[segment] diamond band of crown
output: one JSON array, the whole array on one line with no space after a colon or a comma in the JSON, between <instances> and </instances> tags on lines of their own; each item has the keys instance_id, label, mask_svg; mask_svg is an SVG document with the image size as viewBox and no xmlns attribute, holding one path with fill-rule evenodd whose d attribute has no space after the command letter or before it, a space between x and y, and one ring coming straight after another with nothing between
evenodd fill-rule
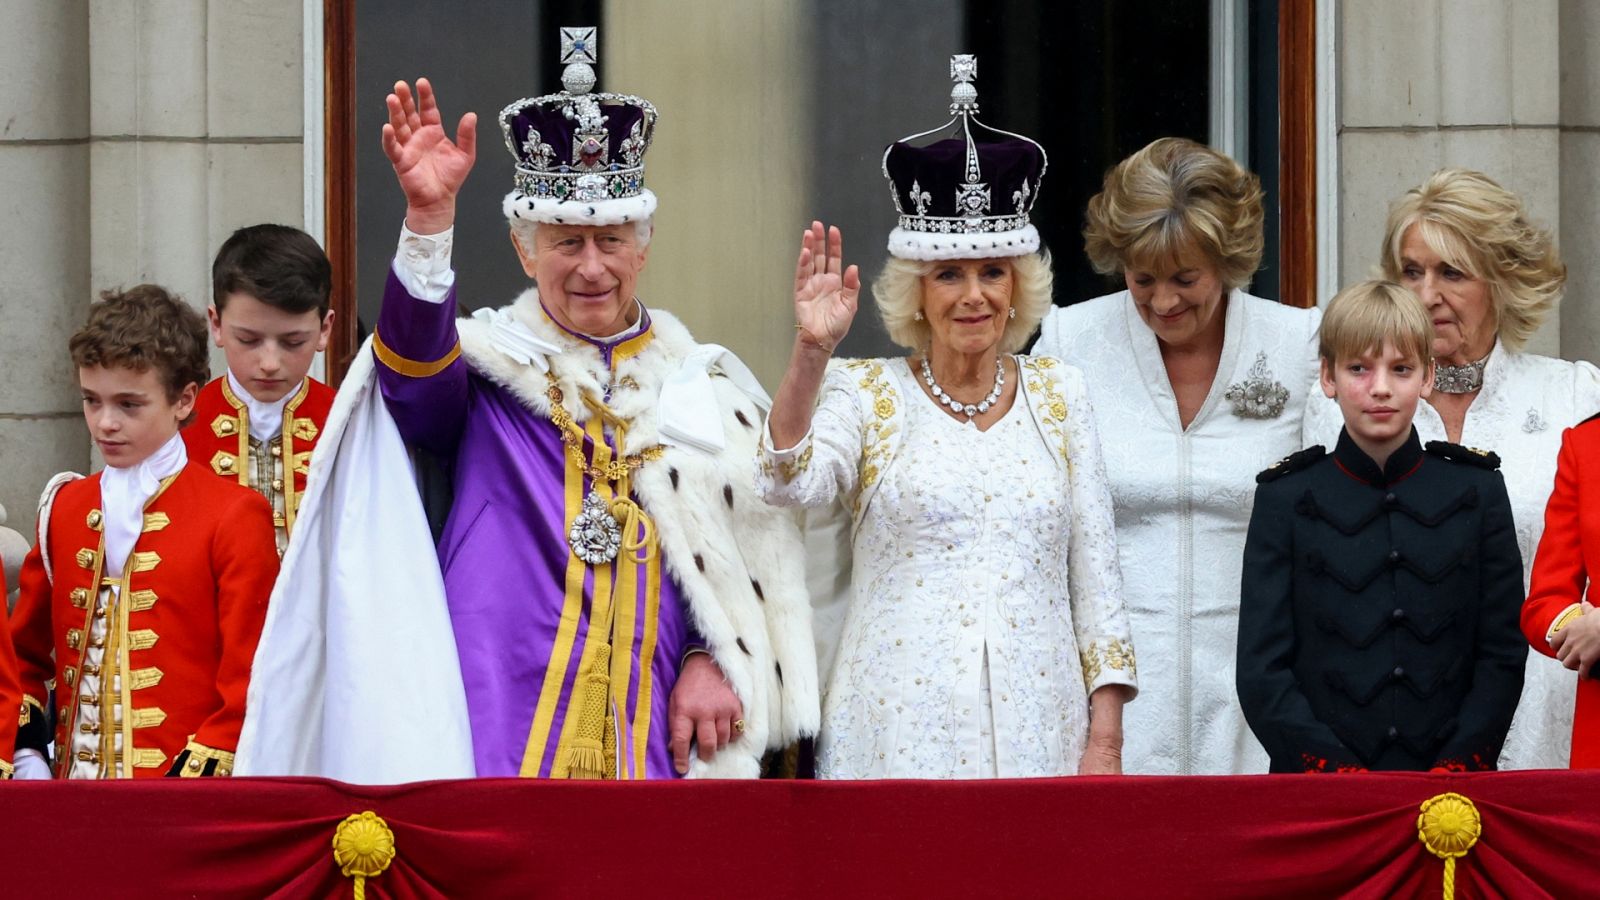
<instances>
[{"instance_id":1,"label":"diamond band of crown","mask_svg":"<svg viewBox=\"0 0 1600 900\"><path fill-rule=\"evenodd\" d=\"M651 142L658 115L652 103L633 95L591 92L597 81L592 65L598 61L597 29L593 27L560 28L563 92L515 101L504 108L499 117L507 148L516 160L514 182L516 190L531 199L590 203L635 197L644 193L644 155Z\"/></svg>"},{"instance_id":2,"label":"diamond band of crown","mask_svg":"<svg viewBox=\"0 0 1600 900\"><path fill-rule=\"evenodd\" d=\"M989 217L948 217L901 215L898 220L898 227L913 232L947 234L971 234L1004 232L1022 229L1029 224L1028 216L1024 215Z\"/></svg>"}]
</instances>

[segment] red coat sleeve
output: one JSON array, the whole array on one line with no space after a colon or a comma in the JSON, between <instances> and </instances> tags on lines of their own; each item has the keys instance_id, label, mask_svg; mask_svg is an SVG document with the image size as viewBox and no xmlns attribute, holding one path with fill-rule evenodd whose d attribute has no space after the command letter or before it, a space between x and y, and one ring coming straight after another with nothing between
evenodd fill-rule
<instances>
[{"instance_id":1,"label":"red coat sleeve","mask_svg":"<svg viewBox=\"0 0 1600 900\"><path fill-rule=\"evenodd\" d=\"M16 672L23 701L32 707L31 714L43 717L48 696L47 683L55 677L53 620L51 587L42 556L46 535L36 533L37 542L26 557L19 576L19 597L9 623L9 631L15 655Z\"/></svg>"},{"instance_id":2,"label":"red coat sleeve","mask_svg":"<svg viewBox=\"0 0 1600 900\"><path fill-rule=\"evenodd\" d=\"M259 493L241 491L214 535L211 550L216 575L217 619L221 651L216 678L222 706L203 722L192 742L217 751L234 752L242 727L250 671L264 621L269 597L279 568L270 507Z\"/></svg>"},{"instance_id":3,"label":"red coat sleeve","mask_svg":"<svg viewBox=\"0 0 1600 900\"><path fill-rule=\"evenodd\" d=\"M1545 513L1545 526L1532 566L1529 592L1521 611L1521 628L1531 647L1549 656L1554 654L1545 638L1559 614L1581 601L1589 578L1584 561L1579 518L1581 481L1579 439L1575 429L1567 429L1563 435L1554 485Z\"/></svg>"},{"instance_id":4,"label":"red coat sleeve","mask_svg":"<svg viewBox=\"0 0 1600 900\"><path fill-rule=\"evenodd\" d=\"M9 639L0 639L0 777L9 778L11 774L19 715L25 717L30 712L22 700L14 649ZM0 636L9 638L9 627L5 601L8 591L3 569L0 569Z\"/></svg>"}]
</instances>

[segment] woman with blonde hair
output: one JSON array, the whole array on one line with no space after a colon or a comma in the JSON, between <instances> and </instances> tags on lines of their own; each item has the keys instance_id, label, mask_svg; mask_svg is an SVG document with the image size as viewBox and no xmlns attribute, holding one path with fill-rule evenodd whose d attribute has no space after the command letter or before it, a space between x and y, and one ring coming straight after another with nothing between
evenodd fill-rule
<instances>
[{"instance_id":1,"label":"woman with blonde hair","mask_svg":"<svg viewBox=\"0 0 1600 900\"><path fill-rule=\"evenodd\" d=\"M1086 252L1097 270L1125 282L1126 290L1052 311L1034 352L1058 357L1083 372L1103 443L1115 512L1120 568L1134 635L1141 652L1141 702L1127 714L1124 770L1142 774L1235 774L1267 771L1268 757L1248 728L1236 698L1234 670L1242 552L1255 494L1255 474L1300 447L1303 410L1318 381L1316 339L1319 314L1252 296L1244 290L1260 263L1264 243L1262 193L1257 177L1221 153L1188 140L1167 137L1144 147L1107 172L1102 191L1090 201L1084 233Z\"/></svg>"},{"instance_id":2,"label":"woman with blonde hair","mask_svg":"<svg viewBox=\"0 0 1600 900\"><path fill-rule=\"evenodd\" d=\"M1384 276L1413 288L1427 305L1434 329L1435 388L1420 406L1414 424L1424 441L1444 440L1498 453L1509 494L1526 578L1544 528L1545 508L1553 487L1563 431L1600 410L1600 370L1588 362L1572 362L1525 352L1525 345L1559 303L1567 274L1550 231L1531 222L1522 199L1479 171L1445 167L1392 203L1380 252ZM1554 659L1531 653L1518 712L1498 762L1501 769L1566 767L1572 740L1574 676ZM1338 432L1339 414L1332 404L1318 405L1307 419L1308 436L1323 439Z\"/></svg>"},{"instance_id":3,"label":"woman with blonde hair","mask_svg":"<svg viewBox=\"0 0 1600 900\"><path fill-rule=\"evenodd\" d=\"M1111 508L1091 410L1079 373L1053 359L1016 357L1050 305L1050 268L1028 216L1047 162L1037 142L978 124L970 57L955 57L954 120L940 129L891 144L883 167L901 215L889 241L890 261L873 290L890 335L911 357L828 362L855 317L859 275L842 264L841 234L816 223L803 236L794 285L797 335L790 363L769 415L758 482L768 503L823 508L840 499L850 508L848 604L823 703L816 769L823 778L984 778L1118 773L1121 748L1121 709L1135 689L1134 659L1117 568ZM920 146L912 142L953 127L955 135Z\"/></svg>"}]
</instances>

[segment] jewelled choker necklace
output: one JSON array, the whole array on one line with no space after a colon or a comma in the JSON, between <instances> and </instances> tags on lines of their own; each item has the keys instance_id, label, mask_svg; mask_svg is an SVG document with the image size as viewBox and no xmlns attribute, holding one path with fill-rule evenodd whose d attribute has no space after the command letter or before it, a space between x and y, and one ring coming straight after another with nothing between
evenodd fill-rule
<instances>
[{"instance_id":1,"label":"jewelled choker necklace","mask_svg":"<svg viewBox=\"0 0 1600 900\"><path fill-rule=\"evenodd\" d=\"M935 381L928 358L924 356L921 366L921 373L926 383L937 400L955 413L965 415L970 423L976 415L988 411L1001 395L1005 379L1004 368L1001 360L997 356L995 382L992 390L988 396L977 404L963 404L950 397Z\"/></svg>"},{"instance_id":2,"label":"jewelled choker necklace","mask_svg":"<svg viewBox=\"0 0 1600 900\"><path fill-rule=\"evenodd\" d=\"M1484 371L1489 357L1485 355L1483 359L1461 365L1449 365L1436 362L1434 385L1436 390L1450 394L1465 394L1475 392L1482 388Z\"/></svg>"}]
</instances>

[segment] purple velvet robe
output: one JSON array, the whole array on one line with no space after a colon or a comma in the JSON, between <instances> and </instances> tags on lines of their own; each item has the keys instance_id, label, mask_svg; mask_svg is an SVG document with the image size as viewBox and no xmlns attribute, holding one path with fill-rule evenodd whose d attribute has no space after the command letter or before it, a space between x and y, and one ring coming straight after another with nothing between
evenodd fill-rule
<instances>
[{"instance_id":1,"label":"purple velvet robe","mask_svg":"<svg viewBox=\"0 0 1600 900\"><path fill-rule=\"evenodd\" d=\"M385 364L380 353L377 370L383 398L405 441L450 460L455 496L437 549L465 684L478 776L566 777L562 748L570 741L584 674L603 635L590 642L589 622L596 591L632 579L634 589L613 595L612 668L617 778L675 778L668 742L667 704L684 650L700 641L658 548L654 562L635 565L625 550L610 564L592 567L574 559L566 533L591 482L567 461L558 427L521 403L510 391L476 373L462 356L430 376L407 376ZM423 363L444 358L457 345L455 289L438 305L413 297L390 272L378 324L378 336L390 354ZM593 460L596 437L614 453L613 435L590 422L584 442L585 459ZM584 338L590 344L567 352L596 353L610 366L612 347ZM649 342L648 323L643 331L618 343Z\"/></svg>"}]
</instances>

